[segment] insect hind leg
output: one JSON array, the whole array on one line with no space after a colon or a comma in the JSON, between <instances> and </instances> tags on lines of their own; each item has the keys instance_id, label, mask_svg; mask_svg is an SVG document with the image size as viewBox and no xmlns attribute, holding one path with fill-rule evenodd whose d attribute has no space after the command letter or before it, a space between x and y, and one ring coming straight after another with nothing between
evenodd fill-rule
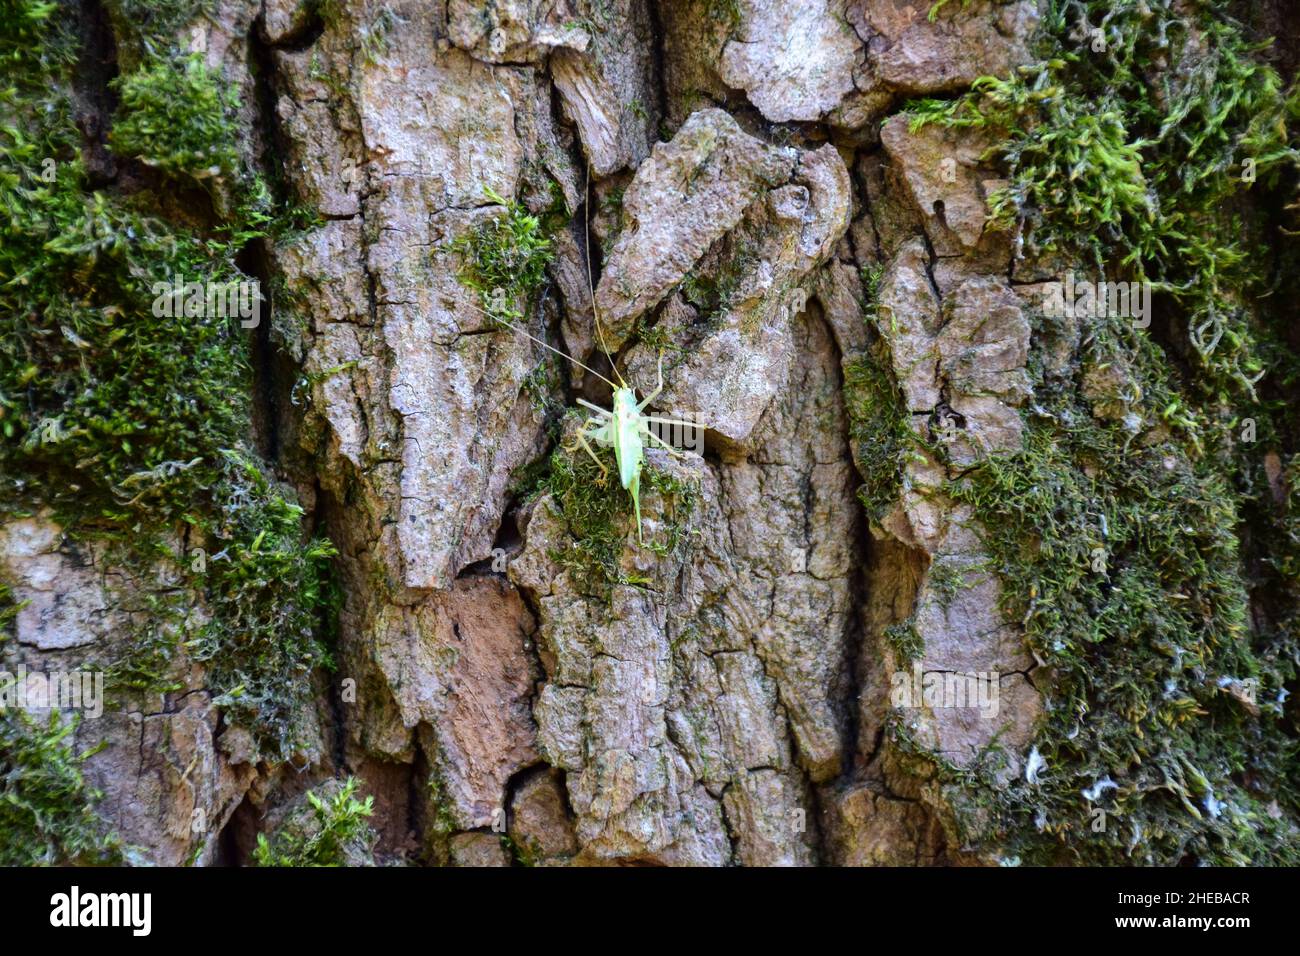
<instances>
[{"instance_id":1,"label":"insect hind leg","mask_svg":"<svg viewBox=\"0 0 1300 956\"><path fill-rule=\"evenodd\" d=\"M646 433L650 440L665 451L671 456L678 459L689 459L690 455L674 448L654 433L647 429Z\"/></svg>"},{"instance_id":2,"label":"insect hind leg","mask_svg":"<svg viewBox=\"0 0 1300 956\"><path fill-rule=\"evenodd\" d=\"M684 458L688 456L674 448L646 423L652 422L660 425L673 426L679 426L687 430L687 434L696 433L701 439L701 451L704 426L698 422L650 416L641 416L641 426L644 434L675 457ZM691 453L696 455L700 453L692 448Z\"/></svg>"}]
</instances>

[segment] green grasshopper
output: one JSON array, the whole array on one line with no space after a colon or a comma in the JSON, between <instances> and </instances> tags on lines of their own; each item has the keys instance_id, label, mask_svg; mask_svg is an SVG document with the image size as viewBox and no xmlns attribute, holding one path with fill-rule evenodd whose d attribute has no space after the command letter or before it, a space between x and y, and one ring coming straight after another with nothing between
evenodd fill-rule
<instances>
[{"instance_id":1,"label":"green grasshopper","mask_svg":"<svg viewBox=\"0 0 1300 956\"><path fill-rule=\"evenodd\" d=\"M638 403L634 388L625 381L611 359L610 363L619 382L613 381L559 349L545 342L501 316L475 306L478 311L547 349L561 356L610 385L613 390L610 410L578 397L577 402L594 413L576 434L576 442L592 459L601 470L601 485L607 481L609 469L589 444L588 439L613 448L621 484L629 493L633 501L639 542L643 540L639 499L640 478L644 463L647 444L659 447L675 458L687 458L687 454L675 449L650 429L650 423L691 428L702 428L699 423L644 414L647 407L663 390L663 358L661 352L658 363L658 381L655 389ZM601 335L602 350L608 354Z\"/></svg>"},{"instance_id":2,"label":"green grasshopper","mask_svg":"<svg viewBox=\"0 0 1300 956\"><path fill-rule=\"evenodd\" d=\"M479 311L492 320L503 324L600 379L613 389L611 409L605 409L582 398L577 399L578 403L593 412L576 435L577 442L600 468L602 486L608 478L608 469L589 444L588 439L613 448L622 487L628 491L633 501L639 542L643 540L639 499L640 478L647 444L658 446L675 458L689 457L664 441L650 429L649 424L702 428L699 423L646 415L644 410L663 390L663 354L659 354L657 386L638 403L634 388L623 379L606 345L590 282L591 271L588 251L587 274L593 316L600 345L618 379L616 383L568 354L532 335L499 314L474 306Z\"/></svg>"},{"instance_id":3,"label":"green grasshopper","mask_svg":"<svg viewBox=\"0 0 1300 956\"><path fill-rule=\"evenodd\" d=\"M639 501L639 487L646 439L662 448L675 458L687 457L665 442L649 428L649 423L698 427L697 423L645 415L645 408L661 393L663 386L662 352L658 364L658 384L639 404L633 388L624 383L621 375L614 369L622 384L613 387L612 410L606 410L581 398L577 402L595 413L577 434L577 440L602 470L602 481L608 471L587 442L589 437L600 444L613 447L622 487L629 491L633 501L638 533L638 542L642 540Z\"/></svg>"}]
</instances>

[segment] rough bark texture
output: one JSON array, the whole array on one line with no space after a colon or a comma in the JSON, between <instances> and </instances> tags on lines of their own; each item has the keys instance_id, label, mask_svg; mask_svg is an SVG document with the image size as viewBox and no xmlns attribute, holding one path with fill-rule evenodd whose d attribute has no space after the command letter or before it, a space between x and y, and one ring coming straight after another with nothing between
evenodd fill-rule
<instances>
[{"instance_id":1,"label":"rough bark texture","mask_svg":"<svg viewBox=\"0 0 1300 956\"><path fill-rule=\"evenodd\" d=\"M1004 857L1006 830L978 833L940 768L973 771L994 744L1005 754L996 784L1037 779L1037 732L1050 706L1052 673L1031 652L977 507L953 488L976 465L1026 450L1026 422L1060 371L1102 418L1122 372L1091 364L1079 328L1044 332L1042 281L1059 274L1021 249L1019 231L990 218L990 199L1008 182L989 129L911 124L899 111L912 97L948 96L1032 62L1043 10L1035 0L932 5L924 0L329 0L220 0L165 23L166 39L193 52L239 96L235 141L243 165L266 174L277 199L317 214L309 228L254 240L240 261L273 292L253 342L250 442L304 509L303 526L332 540L339 603L331 669L301 675L311 701L288 752L273 755L217 699L207 664L177 644L170 687L111 698L104 716L76 727L88 784L103 792L95 807L140 862L248 863L257 837L309 816L304 791L351 775L374 800L373 841L343 859L486 865L534 864L841 865L987 863ZM101 665L152 614L153 598L186 590L167 565L123 561L99 539L73 535L40 503L0 523L0 578L17 608L0 649L7 670ZM565 489L536 475L583 461L565 407L610 401L606 385L493 320L464 270L474 235L523 207L542 219L552 249L544 282L515 296L517 322L602 374L616 370L644 396L664 369L658 414L688 414L708 429L701 457L648 450L637 525L619 482ZM114 53L82 85L100 88L145 55L132 4L83 2L88 36ZM998 706L898 706L896 676L991 674ZM890 485L864 506L858 491L884 444L876 425L889 416L914 440L893 453ZM611 553L591 556L578 499L616 497ZM168 627L189 636L210 613L199 589ZM889 383L888 402L862 393L866 367ZM112 112L82 91L83 111L108 127ZM197 218L224 216L222 183ZM1271 480L1286 495L1280 446ZM130 192L130 168L104 178Z\"/></svg>"}]
</instances>

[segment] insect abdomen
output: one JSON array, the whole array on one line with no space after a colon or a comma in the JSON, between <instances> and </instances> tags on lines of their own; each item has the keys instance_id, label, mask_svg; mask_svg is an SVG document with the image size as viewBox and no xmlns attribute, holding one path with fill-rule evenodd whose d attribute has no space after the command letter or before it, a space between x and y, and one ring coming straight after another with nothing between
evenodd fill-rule
<instances>
[{"instance_id":1,"label":"insect abdomen","mask_svg":"<svg viewBox=\"0 0 1300 956\"><path fill-rule=\"evenodd\" d=\"M635 477L639 474L643 457L643 448L639 430L639 413L631 390L619 389L614 396L613 406L614 444L621 484L625 489L629 489Z\"/></svg>"}]
</instances>

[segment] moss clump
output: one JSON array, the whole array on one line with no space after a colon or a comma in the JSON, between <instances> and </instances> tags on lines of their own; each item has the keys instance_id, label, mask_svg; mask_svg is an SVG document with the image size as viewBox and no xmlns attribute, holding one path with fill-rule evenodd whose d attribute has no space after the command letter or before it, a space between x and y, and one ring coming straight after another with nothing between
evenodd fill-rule
<instances>
[{"instance_id":1,"label":"moss clump","mask_svg":"<svg viewBox=\"0 0 1300 956\"><path fill-rule=\"evenodd\" d=\"M169 175L186 176L199 180L232 175L238 168L235 115L238 103L234 91L222 87L217 76L206 67L200 54L183 57L159 57L147 62L139 69L113 82L122 102L109 139L114 152L125 157L133 157Z\"/></svg>"},{"instance_id":2,"label":"moss clump","mask_svg":"<svg viewBox=\"0 0 1300 956\"><path fill-rule=\"evenodd\" d=\"M572 538L548 555L568 572L576 588L587 596L607 598L616 585L646 583L625 573L619 560L631 534L635 534L633 505L629 493L618 484L617 466L612 449L593 446L608 470L605 475L585 451L557 448L550 458L550 470L537 489L551 495ZM663 558L675 553L686 541L699 489L646 463L642 471L643 513L646 491L657 492L666 503L671 501L672 513L665 516L663 536L644 541L644 546Z\"/></svg>"},{"instance_id":3,"label":"moss clump","mask_svg":"<svg viewBox=\"0 0 1300 956\"><path fill-rule=\"evenodd\" d=\"M1218 475L1182 460L1168 469L1165 450L1125 453L1127 437L1096 428L1082 414L1067 416L1061 408L1053 421L1032 421L1023 453L982 463L952 493L975 506L1003 582L1008 619L1023 621L1027 642L1052 675L1051 708L1038 745L1049 767L1040 786L1019 783L1002 791L1003 807L1024 831L1044 836L1043 845L1020 847L1027 857L1060 849L1088 863L1128 857L1140 832L1136 863L1175 863L1190 854L1203 861L1237 863L1296 853L1262 834L1284 835L1292 825L1270 826L1263 805L1278 798L1293 814L1298 808L1285 769L1294 748L1273 727L1275 750L1255 750L1276 714L1261 724L1223 688L1235 682L1261 680L1260 701L1277 700L1283 674L1265 672L1250 650L1244 585L1238 575L1234 504ZM1088 792L1103 778L1118 784L1100 805L1114 818L1106 832L1094 833ZM1227 808L1210 812L1211 798Z\"/></svg>"},{"instance_id":4,"label":"moss clump","mask_svg":"<svg viewBox=\"0 0 1300 956\"><path fill-rule=\"evenodd\" d=\"M233 446L246 430L251 379L238 320L157 314L154 286L184 275L186 281L223 283L243 278L233 262L250 224L244 221L204 237L177 228L107 190L90 188L80 157L80 142L61 93L73 51L68 38L51 21L47 4L10 4L0 36L0 58L19 64L14 72L30 85L4 94L15 121L0 132L0 202L9 213L0 259L0 505L37 495L71 525L89 521L104 529L164 524L190 507L219 477L218 449ZM203 151L209 156L230 148L229 142L211 138ZM244 209L252 215L258 192L252 189ZM225 127L213 127L211 137L225 136Z\"/></svg>"},{"instance_id":5,"label":"moss clump","mask_svg":"<svg viewBox=\"0 0 1300 956\"><path fill-rule=\"evenodd\" d=\"M102 0L111 20L115 37L119 39L118 55L121 66L126 70L138 64L141 57L167 50L174 44L185 27L200 22L199 17L212 12L215 0Z\"/></svg>"},{"instance_id":6,"label":"moss clump","mask_svg":"<svg viewBox=\"0 0 1300 956\"><path fill-rule=\"evenodd\" d=\"M173 554L155 543L156 560L181 571L185 590L144 594L143 625L132 636L126 653L102 664L108 687L119 692L161 693L184 689L183 676L175 667L182 644L191 659L206 665L206 682L227 720L249 729L265 757L284 760L306 743L304 717L314 705L311 675L317 669L334 667L329 643L334 634L341 597L330 560L338 553L329 540L304 530L304 511L249 452L239 447L220 451L221 471L215 485L180 520L192 526L189 554ZM117 552L119 558L144 567L139 546L130 552Z\"/></svg>"},{"instance_id":7,"label":"moss clump","mask_svg":"<svg viewBox=\"0 0 1300 956\"><path fill-rule=\"evenodd\" d=\"M80 767L90 753L76 753L66 740L76 728L75 722L61 723L58 713L52 713L44 724L20 710L0 707L0 866L115 864L121 861L122 848L119 840L108 832L91 807L100 795L86 784Z\"/></svg>"},{"instance_id":8,"label":"moss clump","mask_svg":"<svg viewBox=\"0 0 1300 956\"><path fill-rule=\"evenodd\" d=\"M84 194L80 167L69 163L57 184L29 191L20 216L12 220L0 264L0 376L0 410L5 441L0 448L1 495L11 499L35 491L27 475L42 475L41 496L67 519L123 524L162 519L186 509L218 473L210 450L235 443L248 417L248 370L235 320L154 316L151 283L169 281L173 274L224 281L236 274L226 254L119 205L100 193Z\"/></svg>"},{"instance_id":9,"label":"moss clump","mask_svg":"<svg viewBox=\"0 0 1300 956\"><path fill-rule=\"evenodd\" d=\"M972 576L981 573L982 567L965 567L936 558L932 563L929 569L927 581L940 607L946 610L950 607L958 592L972 586Z\"/></svg>"},{"instance_id":10,"label":"moss clump","mask_svg":"<svg viewBox=\"0 0 1300 956\"><path fill-rule=\"evenodd\" d=\"M1219 2L1194 3L1185 17L1172 0L1054 0L1044 21L1043 61L1007 79L982 78L968 94L951 101L921 101L910 108L913 128L928 123L984 127L1005 137L992 153L1009 167L1011 184L994 198L995 217L1023 225L1025 246L1029 252L1059 250L1152 282L1182 312L1190 354L1203 376L1198 388L1210 397L1252 398L1263 368L1247 297L1268 293L1268 276L1261 265L1271 260L1232 199L1248 190L1286 185L1291 200L1299 158L1292 129L1300 104L1296 91L1286 94L1276 71L1254 58L1256 50Z\"/></svg>"},{"instance_id":11,"label":"moss clump","mask_svg":"<svg viewBox=\"0 0 1300 956\"><path fill-rule=\"evenodd\" d=\"M879 346L874 346L866 354L847 363L844 370L844 394L850 421L850 437L856 452L858 469L864 480L857 494L870 519L879 523L900 494L906 460L916 442L904 398L884 360L878 356Z\"/></svg>"},{"instance_id":12,"label":"moss clump","mask_svg":"<svg viewBox=\"0 0 1300 956\"><path fill-rule=\"evenodd\" d=\"M679 343L667 327L667 323L660 323L648 324L649 317L643 316L636 320L633 333L634 338L656 353L680 355L686 353L689 349L684 345Z\"/></svg>"},{"instance_id":13,"label":"moss clump","mask_svg":"<svg viewBox=\"0 0 1300 956\"><path fill-rule=\"evenodd\" d=\"M716 247L716 251L705 259L713 261L711 266L692 270L681 280L680 289L685 300L697 309L700 323L714 324L736 304L744 277L751 272L757 261L756 248L753 241L747 238L728 240ZM728 242L735 245L729 256L725 254ZM720 262L713 258L719 251L724 254Z\"/></svg>"},{"instance_id":14,"label":"moss clump","mask_svg":"<svg viewBox=\"0 0 1300 956\"><path fill-rule=\"evenodd\" d=\"M545 270L553 255L550 239L546 236L540 218L529 213L522 204L502 197L486 185L483 192L489 200L503 207L503 214L492 218L455 240L452 248L461 255L463 262L459 275L465 285L478 293L482 308L495 318L513 321L524 317L522 306L541 285L545 277Z\"/></svg>"},{"instance_id":15,"label":"moss clump","mask_svg":"<svg viewBox=\"0 0 1300 956\"><path fill-rule=\"evenodd\" d=\"M737 0L707 0L706 9L709 18L716 23L723 25L730 31L738 29L742 22L742 14Z\"/></svg>"},{"instance_id":16,"label":"moss clump","mask_svg":"<svg viewBox=\"0 0 1300 956\"><path fill-rule=\"evenodd\" d=\"M918 630L913 616L886 627L883 632L883 637L894 650L902 664L909 665L921 658L924 647L924 643Z\"/></svg>"},{"instance_id":17,"label":"moss clump","mask_svg":"<svg viewBox=\"0 0 1300 956\"><path fill-rule=\"evenodd\" d=\"M1300 731L1290 699L1300 667L1294 511L1278 492L1300 434L1287 410L1300 384L1299 363L1280 332L1288 319L1275 304L1290 286L1284 209L1295 196L1294 93L1288 95L1220 3L1187 4L1185 17L1168 2L1061 0L1048 8L1042 62L1008 79L984 79L965 97L915 104L911 122L984 127L1003 136L990 155L1007 165L1011 184L995 201L995 215L1021 230L1026 250L1094 263L1101 276L1151 281L1157 292L1155 338L1115 316L1082 321L1081 374L1030 365L1035 380L1022 451L978 462L947 490L980 520L1008 619L1021 623L1040 668L1047 710L1033 746L1045 762L1033 781L1006 778L1007 756L994 744L972 769L955 768L896 734L895 748L936 768L955 807L962 838L1030 863L1295 864L1300 858ZM1053 337L1049 321L1040 318L1038 334Z\"/></svg>"},{"instance_id":18,"label":"moss clump","mask_svg":"<svg viewBox=\"0 0 1300 956\"><path fill-rule=\"evenodd\" d=\"M861 273L865 297L863 315L874 340L865 352L845 364L843 391L849 422L849 432L859 474L865 479L857 494L871 522L880 522L899 496L908 455L913 454L919 438L913 430L905 398L893 374L883 341L879 334L878 291L884 268L878 264L862 266Z\"/></svg>"},{"instance_id":19,"label":"moss clump","mask_svg":"<svg viewBox=\"0 0 1300 956\"><path fill-rule=\"evenodd\" d=\"M937 20L940 13L944 8L948 6L951 0L936 0L930 8L927 14L928 20L933 23ZM961 10L963 11L970 5L970 0L962 0L961 5Z\"/></svg>"},{"instance_id":20,"label":"moss clump","mask_svg":"<svg viewBox=\"0 0 1300 956\"><path fill-rule=\"evenodd\" d=\"M612 587L624 582L619 560L626 541L627 517L632 510L629 495L618 486L616 465L612 454L598 448L597 454L604 453L609 471L605 473L581 450L573 452L558 447L550 458L550 470L543 487L556 504L573 539L550 554L569 574L578 590L586 594L607 594Z\"/></svg>"},{"instance_id":21,"label":"moss clump","mask_svg":"<svg viewBox=\"0 0 1300 956\"><path fill-rule=\"evenodd\" d=\"M250 428L248 338L234 317L169 315L157 308L156 283L246 281L234 262L243 246L281 227L264 183L235 169L233 96L194 58L171 59L150 44L143 65L121 81L122 110L111 139L115 149L142 157L172 175L205 175L213 163L231 178L231 210L223 220L185 229L149 212L160 204L148 190L130 196L90 183L81 161L81 141L65 96L76 44L56 19L54 4L0 0L0 59L13 68L14 84L0 93L6 123L0 125L0 203L7 212L0 260L0 513L23 514L48 505L69 536L111 541L113 561L156 572L161 563L189 567L189 556L172 554L167 543L187 525L216 546L203 571L191 570L187 590L152 595L154 619L123 659L101 663L120 689L175 690L171 666L184 622L203 604L213 617L194 643L207 662L222 704L276 754L290 746L290 710L307 705L305 671L326 658L308 635L328 612L327 543L305 536L293 497L262 474L242 445Z\"/></svg>"},{"instance_id":22,"label":"moss clump","mask_svg":"<svg viewBox=\"0 0 1300 956\"><path fill-rule=\"evenodd\" d=\"M516 865L523 867L535 867L543 856L543 851L537 840L529 837L519 843L507 834L501 834L499 838L500 844Z\"/></svg>"},{"instance_id":23,"label":"moss clump","mask_svg":"<svg viewBox=\"0 0 1300 956\"><path fill-rule=\"evenodd\" d=\"M222 707L229 719L251 727L270 752L285 756L299 742L300 717L311 705L311 671L334 665L320 635L328 632L340 598L328 562L337 552L328 540L303 534L303 510L280 493L256 461L236 452L225 453L225 473L216 490L216 500L223 503L221 515L204 526L218 549L208 562L205 587L212 618L192 643L193 656L207 665L215 703Z\"/></svg>"},{"instance_id":24,"label":"moss clump","mask_svg":"<svg viewBox=\"0 0 1300 956\"><path fill-rule=\"evenodd\" d=\"M11 587L4 582L0 580L0 646L13 635L13 628L16 617L24 602L18 602L14 596Z\"/></svg>"},{"instance_id":25,"label":"moss clump","mask_svg":"<svg viewBox=\"0 0 1300 956\"><path fill-rule=\"evenodd\" d=\"M306 794L308 808L292 815L282 828L268 840L265 834L259 834L253 857L257 867L335 867L371 863L376 836L367 819L373 815L373 795L362 801L355 798L357 783L353 777L340 785L319 788Z\"/></svg>"},{"instance_id":26,"label":"moss clump","mask_svg":"<svg viewBox=\"0 0 1300 956\"><path fill-rule=\"evenodd\" d=\"M1171 437L1162 418L1174 404L1159 350L1143 350L1120 320L1099 319L1089 328L1082 358L1086 368L1126 360L1147 388L1128 411L1145 425L1136 434L1126 419L1103 418L1065 384L1038 381L1021 452L985 459L948 486L951 497L972 507L982 526L992 569L1001 576L1005 617L1018 622L1046 680L1047 710L1034 744L1046 763L1035 781L1003 779L1008 759L995 744L973 769L962 770L935 760L968 840L990 843L1027 862L1174 864L1189 860L1212 864L1293 863L1300 859L1300 764L1293 717L1284 706L1300 660L1295 636L1252 627L1248 600L1251 583L1240 552L1241 503L1221 458L1199 454L1197 442Z\"/></svg>"}]
</instances>

